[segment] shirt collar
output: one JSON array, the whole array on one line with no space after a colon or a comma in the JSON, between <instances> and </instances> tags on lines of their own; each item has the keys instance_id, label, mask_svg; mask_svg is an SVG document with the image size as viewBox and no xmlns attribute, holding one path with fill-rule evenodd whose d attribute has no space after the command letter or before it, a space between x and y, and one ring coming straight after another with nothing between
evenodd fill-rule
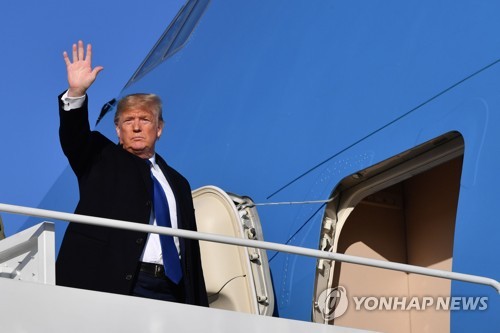
<instances>
[{"instance_id":1,"label":"shirt collar","mask_svg":"<svg viewBox=\"0 0 500 333\"><path fill-rule=\"evenodd\" d=\"M150 158L149 159L149 160L154 167L157 165L156 162L156 154L155 154Z\"/></svg>"}]
</instances>

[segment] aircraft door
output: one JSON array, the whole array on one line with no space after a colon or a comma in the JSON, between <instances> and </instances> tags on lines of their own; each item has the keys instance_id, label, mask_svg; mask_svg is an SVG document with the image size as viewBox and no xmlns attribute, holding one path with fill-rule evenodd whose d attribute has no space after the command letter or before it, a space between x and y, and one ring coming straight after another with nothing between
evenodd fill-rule
<instances>
[{"instance_id":1,"label":"aircraft door","mask_svg":"<svg viewBox=\"0 0 500 333\"><path fill-rule=\"evenodd\" d=\"M274 308L274 299L266 251L262 250L212 242L200 241L200 248L205 281L209 298L210 307L271 316ZM262 230L256 208L250 198L229 194L214 186L205 186L192 192L198 231L239 238L263 240Z\"/></svg>"}]
</instances>

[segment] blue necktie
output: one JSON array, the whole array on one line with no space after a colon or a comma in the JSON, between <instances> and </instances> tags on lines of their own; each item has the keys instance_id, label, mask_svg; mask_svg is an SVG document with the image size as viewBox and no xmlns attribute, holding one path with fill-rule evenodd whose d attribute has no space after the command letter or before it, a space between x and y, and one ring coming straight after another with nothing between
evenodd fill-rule
<instances>
[{"instance_id":1,"label":"blue necktie","mask_svg":"<svg viewBox=\"0 0 500 333\"><path fill-rule=\"evenodd\" d=\"M178 284L182 277L182 271L178 253L174 241L173 236L165 235L159 235L162 251L163 260L165 271L165 275L172 281L177 284ZM153 196L154 210L157 226L171 227L170 213L167 199L164 191L161 185L151 171L151 177L153 181L154 189ZM151 161L146 160L149 166L152 167Z\"/></svg>"}]
</instances>

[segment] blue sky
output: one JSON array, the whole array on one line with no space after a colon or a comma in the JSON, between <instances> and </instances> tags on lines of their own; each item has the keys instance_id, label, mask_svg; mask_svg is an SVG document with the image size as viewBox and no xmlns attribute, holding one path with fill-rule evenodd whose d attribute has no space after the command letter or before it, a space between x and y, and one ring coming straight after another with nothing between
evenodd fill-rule
<instances>
[{"instance_id":1,"label":"blue sky","mask_svg":"<svg viewBox=\"0 0 500 333\"><path fill-rule=\"evenodd\" d=\"M88 0L79 4L61 0L3 1L0 11L0 55L2 75L0 80L1 120L0 143L3 157L0 161L0 203L37 207L49 187L67 166L67 162L59 146L58 127L57 95L67 88L65 65L62 56L64 50L70 51L72 43L80 39L93 45L93 65L101 65L105 67L89 91L90 120L93 125L102 105L117 95L156 42L184 2L183 0L104 1ZM25 217L2 213L7 235L20 228Z\"/></svg>"}]
</instances>

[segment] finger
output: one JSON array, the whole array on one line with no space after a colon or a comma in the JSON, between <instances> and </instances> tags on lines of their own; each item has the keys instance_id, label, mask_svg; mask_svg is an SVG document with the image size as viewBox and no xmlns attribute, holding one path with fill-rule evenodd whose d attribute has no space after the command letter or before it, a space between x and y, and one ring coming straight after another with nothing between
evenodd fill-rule
<instances>
[{"instance_id":1,"label":"finger","mask_svg":"<svg viewBox=\"0 0 500 333\"><path fill-rule=\"evenodd\" d=\"M78 59L80 60L84 60L84 52L83 41L79 40L78 43Z\"/></svg>"},{"instance_id":2,"label":"finger","mask_svg":"<svg viewBox=\"0 0 500 333\"><path fill-rule=\"evenodd\" d=\"M92 56L92 47L90 43L88 45L87 43L87 48L86 59L84 60L88 60L91 64Z\"/></svg>"},{"instance_id":3,"label":"finger","mask_svg":"<svg viewBox=\"0 0 500 333\"><path fill-rule=\"evenodd\" d=\"M93 69L92 73L96 76L103 70L103 67L101 66L97 66Z\"/></svg>"},{"instance_id":4,"label":"finger","mask_svg":"<svg viewBox=\"0 0 500 333\"><path fill-rule=\"evenodd\" d=\"M72 47L72 54L73 62L77 61L78 59L77 52L77 48L76 44L73 44Z\"/></svg>"},{"instance_id":5,"label":"finger","mask_svg":"<svg viewBox=\"0 0 500 333\"><path fill-rule=\"evenodd\" d=\"M63 52L63 57L65 62L68 67L71 63L69 59L68 55L66 51Z\"/></svg>"}]
</instances>

